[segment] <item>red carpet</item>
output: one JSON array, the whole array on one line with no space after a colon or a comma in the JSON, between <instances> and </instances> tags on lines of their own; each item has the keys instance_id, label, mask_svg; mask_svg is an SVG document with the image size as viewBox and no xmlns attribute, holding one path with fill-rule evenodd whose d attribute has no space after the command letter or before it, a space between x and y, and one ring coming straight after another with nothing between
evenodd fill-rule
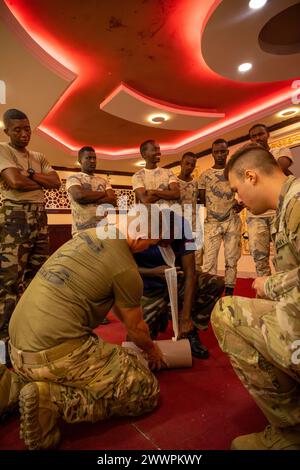
<instances>
[{"instance_id":1,"label":"red carpet","mask_svg":"<svg viewBox=\"0 0 300 470\"><path fill-rule=\"evenodd\" d=\"M195 360L192 369L164 371L158 373L161 390L161 399L158 408L150 414L139 418L120 418L93 424L68 425L62 422L62 441L59 449L78 450L128 450L139 449L143 450L156 449L190 450L201 449L228 449L232 439L238 435L263 430L266 420L248 393L237 378L226 356L222 353L211 329L201 334L202 341L209 349L211 357L208 361ZM24 447L18 436L19 428L19 417L15 417L0 428L0 449L18 450ZM101 326L97 331L104 340L121 344L125 335L123 327L114 317L110 317L112 321L109 325ZM253 297L253 292L250 288L252 279L239 279L235 294ZM171 338L171 327L160 339Z\"/></svg>"}]
</instances>

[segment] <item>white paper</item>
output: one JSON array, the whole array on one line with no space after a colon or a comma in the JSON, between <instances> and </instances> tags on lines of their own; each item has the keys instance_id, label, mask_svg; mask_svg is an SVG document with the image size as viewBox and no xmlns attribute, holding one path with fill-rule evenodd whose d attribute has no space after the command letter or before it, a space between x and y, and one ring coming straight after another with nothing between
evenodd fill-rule
<instances>
[{"instance_id":1,"label":"white paper","mask_svg":"<svg viewBox=\"0 0 300 470\"><path fill-rule=\"evenodd\" d=\"M177 284L177 273L176 266L165 270L165 275L168 288L169 295L171 308L172 320L174 335L173 340L177 340L179 333L178 311L178 307Z\"/></svg>"}]
</instances>

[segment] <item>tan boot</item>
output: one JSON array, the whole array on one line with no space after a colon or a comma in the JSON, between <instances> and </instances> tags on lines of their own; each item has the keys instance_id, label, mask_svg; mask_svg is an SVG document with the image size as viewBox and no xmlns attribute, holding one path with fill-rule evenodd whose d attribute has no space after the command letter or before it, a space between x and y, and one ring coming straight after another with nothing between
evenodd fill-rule
<instances>
[{"instance_id":1,"label":"tan boot","mask_svg":"<svg viewBox=\"0 0 300 470\"><path fill-rule=\"evenodd\" d=\"M30 382L20 391L20 411L21 415L20 436L24 441L29 450L50 449L56 447L60 440L60 432L57 424L57 420L59 416L59 411L58 406L55 402L60 396L60 389L59 385L45 382Z\"/></svg>"},{"instance_id":2,"label":"tan boot","mask_svg":"<svg viewBox=\"0 0 300 470\"><path fill-rule=\"evenodd\" d=\"M19 399L19 395L21 388L27 383L22 378L13 371L9 370L4 364L0 364L0 420L2 421L6 419L18 406Z\"/></svg>"},{"instance_id":3,"label":"tan boot","mask_svg":"<svg viewBox=\"0 0 300 470\"><path fill-rule=\"evenodd\" d=\"M238 437L233 440L231 446L231 450L300 450L300 432L292 428L293 427L282 429L268 425L263 432L250 434Z\"/></svg>"}]
</instances>

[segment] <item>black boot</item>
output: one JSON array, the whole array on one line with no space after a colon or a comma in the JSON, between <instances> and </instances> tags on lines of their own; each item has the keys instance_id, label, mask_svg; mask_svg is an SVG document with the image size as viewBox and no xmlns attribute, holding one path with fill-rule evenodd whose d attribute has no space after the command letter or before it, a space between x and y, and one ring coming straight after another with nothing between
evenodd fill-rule
<instances>
[{"instance_id":1,"label":"black boot","mask_svg":"<svg viewBox=\"0 0 300 470\"><path fill-rule=\"evenodd\" d=\"M232 296L234 291L234 287L231 287L225 286L225 296Z\"/></svg>"}]
</instances>

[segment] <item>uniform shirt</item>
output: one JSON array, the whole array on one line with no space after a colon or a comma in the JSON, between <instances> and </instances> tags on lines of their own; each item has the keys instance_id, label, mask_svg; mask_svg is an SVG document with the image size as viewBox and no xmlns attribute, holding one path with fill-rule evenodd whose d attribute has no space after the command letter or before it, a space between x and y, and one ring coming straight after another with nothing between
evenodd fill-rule
<instances>
[{"instance_id":1,"label":"uniform shirt","mask_svg":"<svg viewBox=\"0 0 300 470\"><path fill-rule=\"evenodd\" d=\"M134 191L139 188L143 188L147 191L148 190L168 190L171 183L178 183L177 178L171 170L158 167L155 169L149 169L143 168L133 175L132 180L132 185ZM171 205L177 202L173 200L172 201L161 199L156 202L156 204L162 204L162 203Z\"/></svg>"},{"instance_id":2,"label":"uniform shirt","mask_svg":"<svg viewBox=\"0 0 300 470\"><path fill-rule=\"evenodd\" d=\"M44 192L42 188L30 191L22 191L15 189L8 188L2 176L2 171L8 168L16 168L21 171L25 170L26 172L29 168L33 168L38 173L47 174L54 171L42 153L31 151L29 151L25 154L13 148L7 143L0 143L0 191L4 200L9 200L19 202L25 202L44 203Z\"/></svg>"},{"instance_id":3,"label":"uniform shirt","mask_svg":"<svg viewBox=\"0 0 300 470\"><path fill-rule=\"evenodd\" d=\"M294 160L290 149L286 147L279 147L281 148L276 148L270 149L270 151L277 162L278 162L279 158L283 157L283 156L287 157L293 162L295 161ZM269 210L264 213L259 215L256 215L252 214L248 209L247 211L247 217L250 218L270 217L274 217L275 215L275 211L273 210Z\"/></svg>"},{"instance_id":4,"label":"uniform shirt","mask_svg":"<svg viewBox=\"0 0 300 470\"><path fill-rule=\"evenodd\" d=\"M224 169L218 169L210 168L201 174L198 184L199 189L205 190L205 196L207 215L207 221L212 222L221 222L227 220L237 214L233 209L235 202L235 196L230 187L229 183L224 176Z\"/></svg>"},{"instance_id":5,"label":"uniform shirt","mask_svg":"<svg viewBox=\"0 0 300 470\"><path fill-rule=\"evenodd\" d=\"M109 239L101 240L97 237L96 229L90 229L80 233L56 251L46 262L32 281L21 298L14 311L10 321L9 329L11 342L15 347L25 351L40 351L57 345L67 340L81 337L92 332L99 324L114 304L125 308L138 307L142 296L143 284L127 242L123 239Z\"/></svg>"},{"instance_id":6,"label":"uniform shirt","mask_svg":"<svg viewBox=\"0 0 300 470\"><path fill-rule=\"evenodd\" d=\"M66 183L66 190L68 191L70 199L72 216L72 234L73 236L79 232L88 228L96 227L98 222L104 217L96 215L97 208L100 202L96 202L88 204L81 204L75 201L69 192L69 188L73 186L79 186L83 189L91 191L105 191L108 189L112 189L111 186L106 179L96 175L91 175L81 172L79 173L68 177Z\"/></svg>"},{"instance_id":7,"label":"uniform shirt","mask_svg":"<svg viewBox=\"0 0 300 470\"><path fill-rule=\"evenodd\" d=\"M192 210L192 226L193 230L195 230L196 224L196 208L197 204L198 186L198 182L194 179L191 181L187 181L189 182L179 179L181 178L177 178L177 181L179 185L180 191L180 199L179 201L182 206L187 205L191 206Z\"/></svg>"},{"instance_id":8,"label":"uniform shirt","mask_svg":"<svg viewBox=\"0 0 300 470\"><path fill-rule=\"evenodd\" d=\"M275 250L275 255L273 261L274 267L277 272L269 277L265 285L265 290L268 297L275 300L279 300L282 295L298 285L299 294L298 303L298 311L297 315L300 328L300 266L300 178L291 175L287 179L283 186L280 194L278 207L276 211L275 220L272 229L272 239Z\"/></svg>"}]
</instances>

